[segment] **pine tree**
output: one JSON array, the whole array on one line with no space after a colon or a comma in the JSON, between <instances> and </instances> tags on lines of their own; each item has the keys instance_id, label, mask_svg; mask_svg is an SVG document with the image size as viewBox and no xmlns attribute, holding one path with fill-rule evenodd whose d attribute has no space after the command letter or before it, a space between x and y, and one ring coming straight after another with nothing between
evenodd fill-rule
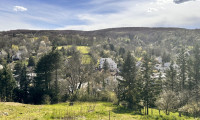
<instances>
[{"instance_id":1,"label":"pine tree","mask_svg":"<svg viewBox=\"0 0 200 120\"><path fill-rule=\"evenodd\" d=\"M11 58L10 53L8 53L7 56L7 63L11 63L12 61L12 56Z\"/></svg>"},{"instance_id":2,"label":"pine tree","mask_svg":"<svg viewBox=\"0 0 200 120\"><path fill-rule=\"evenodd\" d=\"M35 59L31 56L29 59L28 63L28 67L34 67L36 63L35 64Z\"/></svg>"},{"instance_id":3,"label":"pine tree","mask_svg":"<svg viewBox=\"0 0 200 120\"><path fill-rule=\"evenodd\" d=\"M34 71L36 64L35 60L32 55L30 58L29 56L28 66L26 66L30 68L30 71L29 71L31 74L31 81L33 81L33 79L34 79L32 74Z\"/></svg>"},{"instance_id":4,"label":"pine tree","mask_svg":"<svg viewBox=\"0 0 200 120\"><path fill-rule=\"evenodd\" d=\"M103 64L104 73L105 71L106 73L109 69L109 65L106 59L105 60Z\"/></svg>"},{"instance_id":5,"label":"pine tree","mask_svg":"<svg viewBox=\"0 0 200 120\"><path fill-rule=\"evenodd\" d=\"M0 83L1 87L0 93L1 91L0 96L3 101L12 101L13 97L13 91L16 86L16 84L15 79L14 79L11 71L7 65L6 64L1 72L0 81L1 79Z\"/></svg>"},{"instance_id":6,"label":"pine tree","mask_svg":"<svg viewBox=\"0 0 200 120\"><path fill-rule=\"evenodd\" d=\"M137 87L138 87L137 85L136 74L137 70L136 68L135 61L130 52L128 52L127 56L123 65L123 67L121 75L123 78L123 80L117 80L119 81L118 90L118 95L119 101L126 101L128 104L128 108L133 109L133 108L137 109L138 107L139 100L137 99L139 95L138 94L139 91L136 90L138 90Z\"/></svg>"},{"instance_id":7,"label":"pine tree","mask_svg":"<svg viewBox=\"0 0 200 120\"><path fill-rule=\"evenodd\" d=\"M152 75L152 64L151 66L152 62L150 56L146 55L144 56L143 69L143 78L144 82L143 80L144 84L143 92L144 100L145 108L145 112L148 116L150 103L154 102L153 101L154 93L152 87L153 89L153 82L151 77Z\"/></svg>"},{"instance_id":8,"label":"pine tree","mask_svg":"<svg viewBox=\"0 0 200 120\"><path fill-rule=\"evenodd\" d=\"M18 83L20 79L20 76L23 66L21 61L19 61L15 64L14 69L14 73L16 77L15 78Z\"/></svg>"},{"instance_id":9,"label":"pine tree","mask_svg":"<svg viewBox=\"0 0 200 120\"><path fill-rule=\"evenodd\" d=\"M166 89L169 89L174 92L175 90L176 87L177 89L177 83L176 78L177 74L176 76L177 72L174 67L174 63L172 60L170 64L169 70L167 70L166 79L165 83Z\"/></svg>"},{"instance_id":10,"label":"pine tree","mask_svg":"<svg viewBox=\"0 0 200 120\"><path fill-rule=\"evenodd\" d=\"M198 43L194 48L194 65L193 63L194 67L193 65L194 72L193 76L195 85L194 85L193 89L195 94L194 93L196 101L198 101L200 98L200 94L199 96L198 92L200 81L200 51Z\"/></svg>"},{"instance_id":11,"label":"pine tree","mask_svg":"<svg viewBox=\"0 0 200 120\"><path fill-rule=\"evenodd\" d=\"M155 96L159 95L163 88L163 83L162 78L163 80L162 75L162 74L160 71L159 76L155 81L154 88L154 90Z\"/></svg>"},{"instance_id":12,"label":"pine tree","mask_svg":"<svg viewBox=\"0 0 200 120\"><path fill-rule=\"evenodd\" d=\"M20 79L19 84L20 82L20 90L22 91L23 95L22 100L26 103L27 103L28 91L29 88L28 87L30 83L30 82L27 78L27 73L26 69L27 69L25 65L24 65L20 75Z\"/></svg>"},{"instance_id":13,"label":"pine tree","mask_svg":"<svg viewBox=\"0 0 200 120\"><path fill-rule=\"evenodd\" d=\"M187 66L188 76L187 77L188 77L188 85L187 88L189 90L189 93L191 93L193 89L193 86L195 86L195 82L194 82L194 79L193 76L194 76L194 69L193 69L193 66L194 66L194 61L190 58L190 59L188 59L187 64L189 65ZM191 95L191 94L190 95Z\"/></svg>"},{"instance_id":14,"label":"pine tree","mask_svg":"<svg viewBox=\"0 0 200 120\"><path fill-rule=\"evenodd\" d=\"M53 93L53 103L58 103L59 101L59 100L60 94L59 96L60 91L58 79L59 75L58 77L58 71L61 66L62 59L61 58L61 54L57 51L51 51L54 52L54 56L53 67L55 74L54 86Z\"/></svg>"},{"instance_id":15,"label":"pine tree","mask_svg":"<svg viewBox=\"0 0 200 120\"><path fill-rule=\"evenodd\" d=\"M187 57L185 47L182 47L178 57L177 62L180 68L179 77L179 81L180 91L184 89L185 89L186 80L187 72Z\"/></svg>"},{"instance_id":16,"label":"pine tree","mask_svg":"<svg viewBox=\"0 0 200 120\"><path fill-rule=\"evenodd\" d=\"M58 71L60 64L60 58L61 56L59 52L57 51L53 51L43 56L38 62L36 66L36 70L37 76L34 80L34 82L36 94L40 94L38 95L38 99L34 102L38 103L41 103L42 101L42 96L46 94L47 95L55 97L58 95L59 88L58 87ZM51 83L53 80L53 72L55 72L55 77L54 88L51 84ZM56 100L54 101L57 101L57 97ZM55 89L52 89L53 88Z\"/></svg>"}]
</instances>

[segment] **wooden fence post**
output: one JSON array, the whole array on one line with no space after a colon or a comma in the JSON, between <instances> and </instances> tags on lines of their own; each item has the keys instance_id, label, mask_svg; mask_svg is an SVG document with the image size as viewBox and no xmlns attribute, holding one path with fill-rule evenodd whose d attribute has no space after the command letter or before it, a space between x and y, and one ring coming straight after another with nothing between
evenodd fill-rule
<instances>
[{"instance_id":1,"label":"wooden fence post","mask_svg":"<svg viewBox=\"0 0 200 120\"><path fill-rule=\"evenodd\" d=\"M109 111L109 120L110 120L110 109Z\"/></svg>"}]
</instances>

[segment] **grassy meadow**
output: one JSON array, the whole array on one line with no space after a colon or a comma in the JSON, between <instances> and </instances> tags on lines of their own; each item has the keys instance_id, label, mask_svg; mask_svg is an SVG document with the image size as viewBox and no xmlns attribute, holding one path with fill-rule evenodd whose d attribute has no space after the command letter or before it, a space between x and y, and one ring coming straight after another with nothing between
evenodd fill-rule
<instances>
[{"instance_id":1,"label":"grassy meadow","mask_svg":"<svg viewBox=\"0 0 200 120\"><path fill-rule=\"evenodd\" d=\"M80 51L80 53L84 54L88 54L90 49L88 46L75 46L78 48L76 49ZM58 46L57 49L60 50L62 49L62 47L65 49L68 49L72 47L72 45L66 45L68 46Z\"/></svg>"},{"instance_id":2,"label":"grassy meadow","mask_svg":"<svg viewBox=\"0 0 200 120\"><path fill-rule=\"evenodd\" d=\"M56 104L52 105L30 105L18 103L8 102L1 102L0 105L0 120L62 120L114 120L165 120L194 120L194 118L187 117L182 115L182 117L179 117L178 113L172 113L171 111L170 115L166 115L162 110L159 116L159 114L158 110L154 109L150 109L149 112L150 115L146 116L143 115L143 110L141 115L134 112L112 104L113 103L103 102L75 102L73 106L69 106L69 102Z\"/></svg>"},{"instance_id":3,"label":"grassy meadow","mask_svg":"<svg viewBox=\"0 0 200 120\"><path fill-rule=\"evenodd\" d=\"M82 54L82 63L85 64L89 64L91 61L91 57L88 55L90 51L90 47L86 46L76 46L78 51ZM57 49L60 50L63 48L66 49L70 49L68 48L72 47L72 45L69 45L65 46L58 46Z\"/></svg>"}]
</instances>

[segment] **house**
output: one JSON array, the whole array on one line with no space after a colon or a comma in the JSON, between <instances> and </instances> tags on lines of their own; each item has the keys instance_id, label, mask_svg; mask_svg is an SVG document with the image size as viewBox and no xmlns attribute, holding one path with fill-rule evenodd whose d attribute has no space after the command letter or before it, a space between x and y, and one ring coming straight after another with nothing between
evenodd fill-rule
<instances>
[{"instance_id":1,"label":"house","mask_svg":"<svg viewBox=\"0 0 200 120\"><path fill-rule=\"evenodd\" d=\"M101 58L100 61L99 68L102 69L105 61L107 62L110 70L112 71L119 70L117 68L117 64L110 58Z\"/></svg>"},{"instance_id":2,"label":"house","mask_svg":"<svg viewBox=\"0 0 200 120\"><path fill-rule=\"evenodd\" d=\"M31 80L37 76L36 73L35 73L31 72L33 73L28 73L27 76L29 80Z\"/></svg>"},{"instance_id":3,"label":"house","mask_svg":"<svg viewBox=\"0 0 200 120\"><path fill-rule=\"evenodd\" d=\"M21 54L21 52L17 52L16 54L12 56L12 60L16 61L17 60L21 60L22 59Z\"/></svg>"},{"instance_id":4,"label":"house","mask_svg":"<svg viewBox=\"0 0 200 120\"><path fill-rule=\"evenodd\" d=\"M136 64L137 67L141 67L142 66L142 62L141 61L137 61Z\"/></svg>"},{"instance_id":5,"label":"house","mask_svg":"<svg viewBox=\"0 0 200 120\"><path fill-rule=\"evenodd\" d=\"M169 62L165 63L163 65L161 64L156 64L154 67L156 70L164 72L165 71L169 69L171 64L172 63ZM176 69L178 69L178 65L176 63L172 66Z\"/></svg>"},{"instance_id":6,"label":"house","mask_svg":"<svg viewBox=\"0 0 200 120\"><path fill-rule=\"evenodd\" d=\"M162 62L162 57L158 56L160 57L155 58L156 61L161 64Z\"/></svg>"},{"instance_id":7,"label":"house","mask_svg":"<svg viewBox=\"0 0 200 120\"><path fill-rule=\"evenodd\" d=\"M152 74L151 78L156 79L158 79L160 77L163 79L164 78L166 78L166 73L161 73L161 76L160 75L160 73L153 73L153 76Z\"/></svg>"},{"instance_id":8,"label":"house","mask_svg":"<svg viewBox=\"0 0 200 120\"><path fill-rule=\"evenodd\" d=\"M160 64L156 64L154 67L156 70L164 72L165 71L168 69L169 69L170 63L164 63L164 65Z\"/></svg>"}]
</instances>

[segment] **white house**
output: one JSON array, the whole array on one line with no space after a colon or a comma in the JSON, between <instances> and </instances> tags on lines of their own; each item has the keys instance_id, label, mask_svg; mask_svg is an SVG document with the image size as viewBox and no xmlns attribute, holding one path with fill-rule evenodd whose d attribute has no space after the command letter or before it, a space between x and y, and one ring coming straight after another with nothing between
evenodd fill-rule
<instances>
[{"instance_id":1,"label":"white house","mask_svg":"<svg viewBox=\"0 0 200 120\"><path fill-rule=\"evenodd\" d=\"M21 60L22 59L21 54L21 52L17 52L16 54L12 56L12 59L15 60Z\"/></svg>"},{"instance_id":2,"label":"white house","mask_svg":"<svg viewBox=\"0 0 200 120\"><path fill-rule=\"evenodd\" d=\"M165 71L169 69L171 64L172 63L169 62L165 63L163 65L161 64L156 64L154 67L155 69L161 71ZM178 66L175 62L173 66L176 70L178 67Z\"/></svg>"},{"instance_id":3,"label":"white house","mask_svg":"<svg viewBox=\"0 0 200 120\"><path fill-rule=\"evenodd\" d=\"M110 58L102 58L101 57L99 66L102 70L105 60L107 62L110 70L117 70L117 64Z\"/></svg>"}]
</instances>

